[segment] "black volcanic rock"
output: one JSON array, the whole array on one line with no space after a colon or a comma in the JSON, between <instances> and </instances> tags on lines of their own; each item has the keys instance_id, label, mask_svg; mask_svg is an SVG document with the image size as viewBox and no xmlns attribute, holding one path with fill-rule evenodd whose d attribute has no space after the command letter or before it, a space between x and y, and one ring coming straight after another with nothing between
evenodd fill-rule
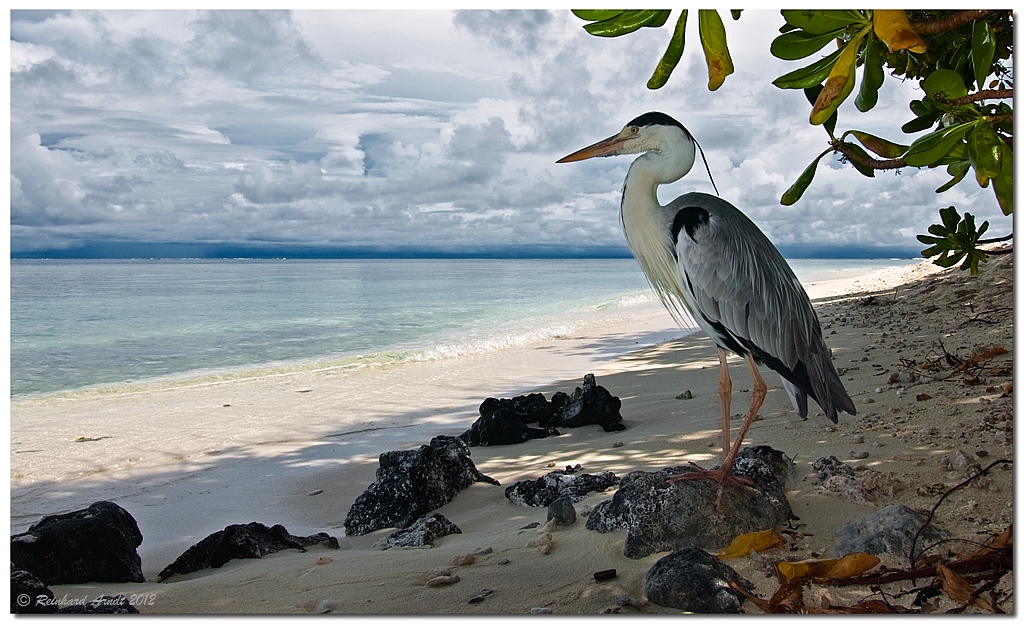
<instances>
[{"instance_id":1,"label":"black volcanic rock","mask_svg":"<svg viewBox=\"0 0 1024 624\"><path fill-rule=\"evenodd\" d=\"M572 395L559 392L552 397L551 404L552 417L548 422L541 421L540 426L569 427L578 427L592 424L599 425L607 432L625 430L620 413L621 401L602 386L597 385L594 374L587 374L584 378L583 386L575 389Z\"/></svg>"},{"instance_id":2,"label":"black volcanic rock","mask_svg":"<svg viewBox=\"0 0 1024 624\"><path fill-rule=\"evenodd\" d=\"M133 516L123 508L109 501L98 501L84 509L58 515L46 516L31 526L27 532L11 536L11 561L16 568L29 572L46 585L97 582L119 583L144 581L137 547L142 543L143 537Z\"/></svg>"},{"instance_id":3,"label":"black volcanic rock","mask_svg":"<svg viewBox=\"0 0 1024 624\"><path fill-rule=\"evenodd\" d=\"M279 524L269 528L262 523L254 522L244 525L240 524L231 525L208 536L188 549L171 564L164 568L158 576L158 582L163 581L177 574L184 574L208 568L219 568L232 559L257 558L286 549L295 549L305 553L307 546L320 545L336 549L340 547L337 539L323 532L307 537L292 536L285 527Z\"/></svg>"},{"instance_id":4,"label":"black volcanic rock","mask_svg":"<svg viewBox=\"0 0 1024 624\"><path fill-rule=\"evenodd\" d=\"M394 547L400 547L419 548L432 546L435 539L452 534L462 534L461 529L440 513L434 513L418 520L411 526L397 531L388 536L384 550Z\"/></svg>"},{"instance_id":5,"label":"black volcanic rock","mask_svg":"<svg viewBox=\"0 0 1024 624\"><path fill-rule=\"evenodd\" d=\"M671 551L689 547L722 549L740 534L778 527L787 521L792 512L782 486L785 481L785 473L780 475L773 471L773 466L759 458L761 454L744 449L738 456L733 468L736 475L747 477L753 481L751 488L726 484L722 491L720 504L717 504L719 484L711 479L686 480L673 484L666 483L666 478L695 471L694 467L688 465L667 468L654 472L634 471L623 477L619 488L612 498L597 505L588 517L586 528L603 533L625 528L627 532L623 555L636 559L661 551ZM777 467L786 470L785 464Z\"/></svg>"},{"instance_id":6,"label":"black volcanic rock","mask_svg":"<svg viewBox=\"0 0 1024 624\"><path fill-rule=\"evenodd\" d=\"M541 429L528 427L523 421L519 413L510 408L502 407L495 411L483 414L472 424L471 428L459 436L468 446L491 446L517 444L532 439L543 438L553 435L560 435L559 431L554 428Z\"/></svg>"},{"instance_id":7,"label":"black volcanic rock","mask_svg":"<svg viewBox=\"0 0 1024 624\"><path fill-rule=\"evenodd\" d=\"M43 582L30 572L16 568L12 562L11 571L11 614L26 613L55 613L59 607L53 603L54 596L52 592Z\"/></svg>"},{"instance_id":8,"label":"black volcanic rock","mask_svg":"<svg viewBox=\"0 0 1024 624\"><path fill-rule=\"evenodd\" d=\"M618 483L620 479L610 471L603 471L592 474L576 474L574 469L553 471L535 480L527 480L516 482L506 488L505 495L510 501L520 506L547 507L560 498L567 498L574 502L579 502L591 492L601 492Z\"/></svg>"},{"instance_id":9,"label":"black volcanic rock","mask_svg":"<svg viewBox=\"0 0 1024 624\"><path fill-rule=\"evenodd\" d=\"M500 486L498 481L481 473L469 457L469 447L458 437L441 435L415 450L386 452L380 455L375 482L356 498L346 517L344 524L347 535L356 536L389 527L406 528L428 513L450 502L458 492L478 481Z\"/></svg>"},{"instance_id":10,"label":"black volcanic rock","mask_svg":"<svg viewBox=\"0 0 1024 624\"><path fill-rule=\"evenodd\" d=\"M659 605L698 614L728 614L741 613L741 605L745 598L729 586L730 580L750 593L755 590L754 586L729 566L721 562L714 556L698 548L684 548L659 559L648 571L645 581L645 593L648 599Z\"/></svg>"}]
</instances>

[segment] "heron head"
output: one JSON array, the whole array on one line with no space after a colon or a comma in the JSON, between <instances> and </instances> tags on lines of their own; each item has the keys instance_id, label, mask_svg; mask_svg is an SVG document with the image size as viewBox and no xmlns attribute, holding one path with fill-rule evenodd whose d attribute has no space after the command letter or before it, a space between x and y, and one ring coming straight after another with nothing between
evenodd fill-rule
<instances>
[{"instance_id":1,"label":"heron head","mask_svg":"<svg viewBox=\"0 0 1024 624\"><path fill-rule=\"evenodd\" d=\"M635 165L643 162L662 184L677 180L689 172L695 160L696 151L701 149L698 143L684 126L672 117L660 112L648 112L630 121L619 133L559 159L557 163L575 162L591 158L642 153L646 155L636 160Z\"/></svg>"},{"instance_id":2,"label":"heron head","mask_svg":"<svg viewBox=\"0 0 1024 624\"><path fill-rule=\"evenodd\" d=\"M619 133L573 153L558 160L557 163L575 162L595 157L602 157L650 152L669 153L685 157L688 151L692 163L693 138L682 124L666 114L658 112L650 112L637 117L624 126Z\"/></svg>"}]
</instances>

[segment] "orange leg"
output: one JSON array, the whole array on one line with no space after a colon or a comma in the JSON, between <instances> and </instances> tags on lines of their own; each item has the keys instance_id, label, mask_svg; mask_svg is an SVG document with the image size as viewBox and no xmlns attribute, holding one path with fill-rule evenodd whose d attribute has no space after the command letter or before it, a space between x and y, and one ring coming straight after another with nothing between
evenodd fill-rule
<instances>
[{"instance_id":1,"label":"orange leg","mask_svg":"<svg viewBox=\"0 0 1024 624\"><path fill-rule=\"evenodd\" d=\"M720 392L723 404L723 432L725 436L724 457L721 466L714 470L708 470L671 477L667 481L671 483L691 479L713 479L719 482L719 501L723 485L727 481L739 486L750 485L750 481L743 477L738 477L732 473L732 467L741 448L742 442L763 403L767 393L767 387L752 356L748 353L746 358L753 380L752 402L739 431L736 441L729 446L728 400L731 396L731 382L725 363L725 352L720 350L720 364L723 371L720 378Z\"/></svg>"}]
</instances>

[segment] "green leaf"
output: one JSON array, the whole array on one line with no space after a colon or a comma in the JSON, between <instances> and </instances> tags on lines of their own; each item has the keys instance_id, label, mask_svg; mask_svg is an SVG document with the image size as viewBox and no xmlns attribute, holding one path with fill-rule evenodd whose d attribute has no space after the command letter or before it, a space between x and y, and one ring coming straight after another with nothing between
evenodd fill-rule
<instances>
[{"instance_id":1,"label":"green leaf","mask_svg":"<svg viewBox=\"0 0 1024 624\"><path fill-rule=\"evenodd\" d=\"M677 21L672 37L667 48L653 74L647 83L648 89L657 89L665 85L672 72L677 65L683 52L685 43L685 32L688 10L683 9Z\"/></svg>"},{"instance_id":2,"label":"green leaf","mask_svg":"<svg viewBox=\"0 0 1024 624\"><path fill-rule=\"evenodd\" d=\"M921 84L925 92L933 99L943 99L950 100L960 98L967 95L967 90L962 76L955 71L947 69L939 69L934 72L925 79Z\"/></svg>"},{"instance_id":3,"label":"green leaf","mask_svg":"<svg viewBox=\"0 0 1024 624\"><path fill-rule=\"evenodd\" d=\"M995 51L995 38L994 33L989 23L983 19L974 21L971 44L971 54L974 76L979 89L984 88L985 79L990 71Z\"/></svg>"},{"instance_id":4,"label":"green leaf","mask_svg":"<svg viewBox=\"0 0 1024 624\"><path fill-rule=\"evenodd\" d=\"M939 193L945 192L963 180L971 169L969 161L958 161L947 166L947 171L953 178L939 188L934 192Z\"/></svg>"},{"instance_id":5,"label":"green leaf","mask_svg":"<svg viewBox=\"0 0 1024 624\"><path fill-rule=\"evenodd\" d=\"M734 21L740 19L742 11L742 9L738 10L730 10L731 16Z\"/></svg>"},{"instance_id":6,"label":"green leaf","mask_svg":"<svg viewBox=\"0 0 1024 624\"><path fill-rule=\"evenodd\" d=\"M874 177L875 175L874 169L861 164L852 158L847 158L847 160L858 172L867 177ZM870 156L859 146L853 143L846 143L848 149L863 158L870 159Z\"/></svg>"},{"instance_id":7,"label":"green leaf","mask_svg":"<svg viewBox=\"0 0 1024 624\"><path fill-rule=\"evenodd\" d=\"M606 37L615 37L627 34L635 31L642 27L659 27L663 25L671 12L670 10L624 10L613 17L596 22L584 25L584 29L592 35Z\"/></svg>"},{"instance_id":8,"label":"green leaf","mask_svg":"<svg viewBox=\"0 0 1024 624\"><path fill-rule=\"evenodd\" d=\"M796 60L804 58L820 50L827 45L843 35L843 29L839 29L816 35L802 30L798 30L782 34L777 37L772 41L770 49L773 56L785 60Z\"/></svg>"},{"instance_id":9,"label":"green leaf","mask_svg":"<svg viewBox=\"0 0 1024 624\"><path fill-rule=\"evenodd\" d=\"M863 24L868 23L866 16L859 11L851 10L811 10L802 9L798 10L782 10L781 13L788 23L812 34L821 34L838 29L842 29L852 24L859 23Z\"/></svg>"},{"instance_id":10,"label":"green leaf","mask_svg":"<svg viewBox=\"0 0 1024 624\"><path fill-rule=\"evenodd\" d=\"M973 126L975 122L969 122L945 127L921 137L913 142L903 157L907 165L919 167L933 164L948 153L953 147Z\"/></svg>"},{"instance_id":11,"label":"green leaf","mask_svg":"<svg viewBox=\"0 0 1024 624\"><path fill-rule=\"evenodd\" d=\"M987 254L977 248L981 237L988 228L988 221L983 222L980 228L975 228L974 216L966 212L962 221L954 205L939 211L942 224L933 224L927 229L934 237L918 235L918 241L931 246L920 253L927 258L938 256L932 261L937 265L945 267L953 266L962 260L961 270L970 270L972 274L977 273L979 262L987 261Z\"/></svg>"},{"instance_id":12,"label":"green leaf","mask_svg":"<svg viewBox=\"0 0 1024 624\"><path fill-rule=\"evenodd\" d=\"M571 10L571 12L579 18L586 21L602 21L616 16L624 12L623 10L613 9L611 10Z\"/></svg>"},{"instance_id":13,"label":"green leaf","mask_svg":"<svg viewBox=\"0 0 1024 624\"><path fill-rule=\"evenodd\" d=\"M791 205L798 201L813 180L817 166L822 157L831 151L831 148L821 154L809 164L796 181L781 197L781 204L787 206Z\"/></svg>"},{"instance_id":14,"label":"green leaf","mask_svg":"<svg viewBox=\"0 0 1024 624\"><path fill-rule=\"evenodd\" d=\"M931 128L941 116L942 112L937 112L924 116L920 116L904 124L901 128L902 131L907 134L911 134Z\"/></svg>"},{"instance_id":15,"label":"green leaf","mask_svg":"<svg viewBox=\"0 0 1024 624\"><path fill-rule=\"evenodd\" d=\"M698 10L698 22L700 39L705 55L709 75L708 90L715 91L722 85L726 77L734 72L734 68L728 48L725 27L717 10Z\"/></svg>"},{"instance_id":16,"label":"green leaf","mask_svg":"<svg viewBox=\"0 0 1024 624\"><path fill-rule=\"evenodd\" d=\"M877 104L878 91L884 80L884 73L882 65L882 59L879 48L879 43L874 36L869 36L865 48L863 56L864 64L861 87L855 102L856 107L863 113L869 110Z\"/></svg>"},{"instance_id":17,"label":"green leaf","mask_svg":"<svg viewBox=\"0 0 1024 624\"><path fill-rule=\"evenodd\" d=\"M827 77L843 50L838 49L832 53L805 67L788 73L775 79L772 84L779 88L786 89L804 89L821 84Z\"/></svg>"},{"instance_id":18,"label":"green leaf","mask_svg":"<svg viewBox=\"0 0 1024 624\"><path fill-rule=\"evenodd\" d=\"M994 178L999 175L1002 164L1003 145L999 137L985 119L978 119L972 131L967 136L968 153L971 165L974 169L978 183L981 187L987 187L990 179Z\"/></svg>"},{"instance_id":19,"label":"green leaf","mask_svg":"<svg viewBox=\"0 0 1024 624\"><path fill-rule=\"evenodd\" d=\"M908 150L909 146L905 145L897 144L862 131L852 130L849 132L858 139L862 145L876 154L884 158L891 159L897 158L901 156Z\"/></svg>"},{"instance_id":20,"label":"green leaf","mask_svg":"<svg viewBox=\"0 0 1024 624\"><path fill-rule=\"evenodd\" d=\"M1002 164L1000 174L993 179L993 188L1000 208L1004 215L1009 215L1013 213L1013 152L1004 143L1002 151Z\"/></svg>"}]
</instances>

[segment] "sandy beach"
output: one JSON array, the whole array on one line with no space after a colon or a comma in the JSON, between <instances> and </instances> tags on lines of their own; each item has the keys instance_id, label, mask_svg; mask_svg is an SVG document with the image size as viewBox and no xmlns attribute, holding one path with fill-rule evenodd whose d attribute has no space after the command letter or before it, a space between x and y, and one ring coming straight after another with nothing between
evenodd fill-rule
<instances>
[{"instance_id":1,"label":"sandy beach","mask_svg":"<svg viewBox=\"0 0 1024 624\"><path fill-rule=\"evenodd\" d=\"M693 461L709 468L720 459L718 357L709 337L677 328L664 310L652 302L601 326L577 328L537 345L442 361L410 363L359 373L390 376L386 392L360 390L359 374L326 368L153 387L138 391L12 402L12 532L19 532L44 515L82 508L97 500L112 500L134 515L145 538L139 551L147 583L52 586L55 596L94 598L103 594L153 594L143 614L311 613L327 608L342 614L527 614L535 606L559 613L597 613L614 604L615 595L643 596L645 574L664 552L633 560L622 555L625 531L601 534L585 529L585 519L553 532L554 548L546 556L524 545L538 534L524 525L546 520L546 509L517 507L504 497L504 486L578 463L586 472L652 470ZM964 464L1012 458L1013 256L995 256L976 277L923 262L899 270L807 285L838 369L859 413L831 424L813 402L807 422L796 417L775 373L768 371L769 395L745 443L767 444L795 458L796 476L786 490L804 538L760 557L824 555L835 543L835 530L893 502L928 511L944 491L969 476ZM470 426L484 397L573 390L588 372L621 401L625 431L608 433L595 426L562 430L562 435L514 445L471 449L476 467L503 485L474 484L438 511L463 530L440 539L433 548L384 550L376 543L393 530L346 538L342 523L354 499L373 481L380 452L415 448L439 434L458 435ZM339 538L341 550L283 551L258 560L244 560L155 583L156 574L190 546L228 523L282 524L295 536L325 531ZM1013 470L997 470L945 500L933 522L956 536L979 540L1005 529L1013 519ZM830 454L854 467L870 484L859 496L824 491L814 478L810 460ZM435 568L449 565L452 557L486 548L494 551L458 571L462 581L444 587L425 587ZM778 584L758 560L732 559L729 563L767 598ZM746 411L751 378L742 359L732 356L733 412ZM966 372L952 371L944 352L965 360L993 347L1006 349ZM818 588L808 601L852 602L870 591ZM890 375L941 360L914 381L889 383ZM45 456L65 458L62 473L40 469ZM611 489L576 504L581 513L614 494ZM593 572L615 567L617 578L596 584ZM467 601L486 587L495 592L475 605ZM649 603L644 613L679 613ZM617 356L630 341L639 349ZM277 433L271 441L260 434L270 427ZM50 422L44 432L29 424ZM693 399L675 398L688 389ZM1012 599L1000 607L1011 613Z\"/></svg>"}]
</instances>

